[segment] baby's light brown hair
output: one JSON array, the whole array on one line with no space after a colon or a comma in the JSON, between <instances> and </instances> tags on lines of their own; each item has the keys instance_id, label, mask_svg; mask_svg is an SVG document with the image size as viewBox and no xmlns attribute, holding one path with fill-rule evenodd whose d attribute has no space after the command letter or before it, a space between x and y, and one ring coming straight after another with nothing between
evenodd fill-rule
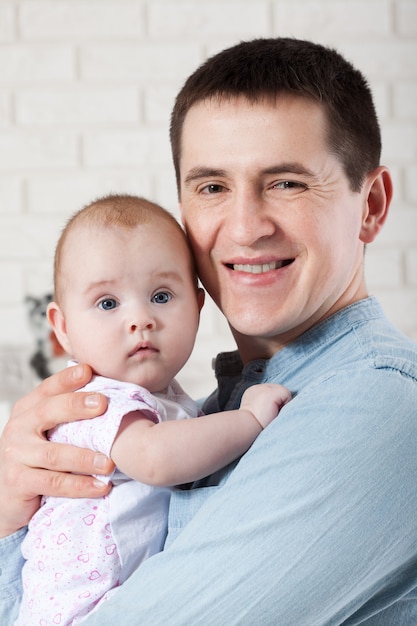
<instances>
[{"instance_id":1,"label":"baby's light brown hair","mask_svg":"<svg viewBox=\"0 0 417 626\"><path fill-rule=\"evenodd\" d=\"M87 205L77 212L69 219L62 232L56 247L54 261L54 300L59 303L62 296L61 271L63 252L69 234L77 227L84 225L91 227L118 227L129 230L144 224L157 223L161 220L169 223L180 234L184 241L190 257L190 269L195 278L195 284L197 289L197 277L194 262L187 237L182 228L173 215L159 205L142 197L125 194L110 194L97 199Z\"/></svg>"}]
</instances>

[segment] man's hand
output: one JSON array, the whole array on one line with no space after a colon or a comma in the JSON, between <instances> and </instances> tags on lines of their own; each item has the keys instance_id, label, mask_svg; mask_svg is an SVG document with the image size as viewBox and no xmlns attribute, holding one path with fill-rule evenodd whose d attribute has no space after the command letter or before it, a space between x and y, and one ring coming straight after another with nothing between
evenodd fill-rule
<instances>
[{"instance_id":1,"label":"man's hand","mask_svg":"<svg viewBox=\"0 0 417 626\"><path fill-rule=\"evenodd\" d=\"M94 417L103 413L107 405L106 398L100 394L72 393L87 384L92 377L91 367L84 365L78 365L64 370L42 382L39 386L17 402L0 439L0 538L8 535L26 525L39 506L40 495L71 497L97 497L105 495L111 488L94 479L91 474L109 474L114 466L111 460L102 454L73 446L49 442L46 437L46 431L63 422Z\"/></svg>"}]
</instances>

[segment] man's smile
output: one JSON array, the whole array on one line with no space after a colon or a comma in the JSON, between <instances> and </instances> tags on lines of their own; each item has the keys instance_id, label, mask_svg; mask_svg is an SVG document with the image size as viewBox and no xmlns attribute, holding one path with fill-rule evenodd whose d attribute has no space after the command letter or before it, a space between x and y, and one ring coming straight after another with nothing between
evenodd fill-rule
<instances>
[{"instance_id":1,"label":"man's smile","mask_svg":"<svg viewBox=\"0 0 417 626\"><path fill-rule=\"evenodd\" d=\"M241 264L236 263L234 264L226 264L227 267L235 271L246 272L244 273L261 274L273 270L279 269L292 263L294 259L289 259L281 261L273 261L268 263L252 264L247 263Z\"/></svg>"}]
</instances>

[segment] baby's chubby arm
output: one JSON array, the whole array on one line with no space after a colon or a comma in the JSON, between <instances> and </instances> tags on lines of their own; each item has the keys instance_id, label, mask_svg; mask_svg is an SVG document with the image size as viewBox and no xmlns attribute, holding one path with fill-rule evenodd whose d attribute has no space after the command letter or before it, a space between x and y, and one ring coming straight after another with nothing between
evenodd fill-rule
<instances>
[{"instance_id":1,"label":"baby's chubby arm","mask_svg":"<svg viewBox=\"0 0 417 626\"><path fill-rule=\"evenodd\" d=\"M265 384L254 385L246 389L242 397L239 411L244 410L250 411L263 429L276 417L283 406L291 400L291 394L288 389L281 385L272 383L263 383ZM235 414L235 411L230 412Z\"/></svg>"},{"instance_id":2,"label":"baby's chubby arm","mask_svg":"<svg viewBox=\"0 0 417 626\"><path fill-rule=\"evenodd\" d=\"M156 424L139 412L130 413L124 417L111 451L111 458L122 471L133 479L149 484L161 486L169 486L191 482L207 476L228 464L243 454L250 446L263 429L277 416L280 410L291 398L290 392L279 384L259 384L251 387L243 394L240 409L202 416L194 419L161 422Z\"/></svg>"}]
</instances>

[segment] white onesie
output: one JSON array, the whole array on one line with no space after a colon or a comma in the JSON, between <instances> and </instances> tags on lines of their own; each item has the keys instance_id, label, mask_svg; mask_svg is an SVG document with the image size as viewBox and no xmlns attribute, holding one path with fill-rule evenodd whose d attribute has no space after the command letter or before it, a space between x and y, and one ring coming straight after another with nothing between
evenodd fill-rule
<instances>
[{"instance_id":1,"label":"white onesie","mask_svg":"<svg viewBox=\"0 0 417 626\"><path fill-rule=\"evenodd\" d=\"M23 568L23 583L24 593L18 620L14 624L21 626L69 625L78 623L98 602L107 591L123 583L143 560L162 549L166 535L170 489L150 486L132 480L116 469L112 475L99 478L105 482L111 481L114 486L108 495L99 499L75 499L51 497L43 497L42 506L29 523L29 530L22 547L23 555L27 561ZM188 418L199 415L198 407L174 379L166 394L150 394L145 388L97 376L82 391L99 391L108 397L109 405L105 414L94 419L62 424L47 434L52 441L67 443L100 451L108 455L124 415L133 411L146 412L155 422Z\"/></svg>"}]
</instances>

